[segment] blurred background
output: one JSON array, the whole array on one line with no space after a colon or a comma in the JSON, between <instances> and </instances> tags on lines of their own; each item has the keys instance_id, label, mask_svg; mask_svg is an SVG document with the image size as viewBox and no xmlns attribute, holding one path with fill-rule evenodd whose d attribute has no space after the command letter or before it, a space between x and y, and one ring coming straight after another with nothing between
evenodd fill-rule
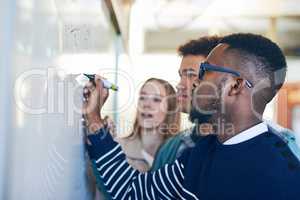
<instances>
[{"instance_id":1,"label":"blurred background","mask_svg":"<svg viewBox=\"0 0 300 200\"><path fill-rule=\"evenodd\" d=\"M206 35L223 35L236 32L248 32L262 34L277 42L284 51L288 62L288 70L286 84L277 97L269 105L264 115L266 119L272 120L300 134L300 0L153 0L0 0L0 182L0 199L90 199L86 186L85 167L85 159L82 138L80 109L81 95L81 87L71 78L80 73L100 73L119 86L120 92L111 92L111 97L105 107L104 112L116 121L120 133L129 134L134 119L138 92L141 85L147 78L156 77L168 80L175 86L179 79L177 72L179 68L181 58L176 53L177 47L191 39L195 39ZM186 116L183 116L182 128L190 126Z\"/></svg>"}]
</instances>

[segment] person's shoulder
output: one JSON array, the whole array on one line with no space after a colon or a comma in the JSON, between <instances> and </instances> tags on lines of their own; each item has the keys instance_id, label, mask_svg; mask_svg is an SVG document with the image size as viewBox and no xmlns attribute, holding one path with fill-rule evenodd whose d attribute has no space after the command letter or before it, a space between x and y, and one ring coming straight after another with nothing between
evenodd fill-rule
<instances>
[{"instance_id":1,"label":"person's shoulder","mask_svg":"<svg viewBox=\"0 0 300 200\"><path fill-rule=\"evenodd\" d=\"M170 146L174 144L179 142L183 136L184 135L177 134L179 135L176 135L172 137L168 138L168 140L161 146L163 147Z\"/></svg>"},{"instance_id":2,"label":"person's shoulder","mask_svg":"<svg viewBox=\"0 0 300 200\"><path fill-rule=\"evenodd\" d=\"M273 122L268 121L266 123L268 127L270 133L271 132L281 139L284 143L285 142L291 151L297 158L300 162L300 148L297 142L295 134L292 130L285 128Z\"/></svg>"},{"instance_id":3,"label":"person's shoulder","mask_svg":"<svg viewBox=\"0 0 300 200\"><path fill-rule=\"evenodd\" d=\"M278 133L275 133L269 130L266 134L266 139L264 139L266 146L267 151L263 153L264 152L258 152L265 156L262 156L259 162L264 166L264 175L270 183L278 185L284 193L295 197L294 194L300 195L299 191L295 185L300 185L300 162L297 157L291 149L287 142L278 135Z\"/></svg>"},{"instance_id":4,"label":"person's shoulder","mask_svg":"<svg viewBox=\"0 0 300 200\"><path fill-rule=\"evenodd\" d=\"M162 144L157 153L155 157L154 163L152 167L152 170L154 170L158 169L164 165L169 163L173 163L178 156L178 151L183 141L183 138L191 131L188 129L178 133L174 136L170 138L163 144Z\"/></svg>"},{"instance_id":5,"label":"person's shoulder","mask_svg":"<svg viewBox=\"0 0 300 200\"><path fill-rule=\"evenodd\" d=\"M187 129L179 132L174 136L169 138L161 147L161 149L169 149L171 145L172 146L177 145L181 143L183 139L184 138L190 135L192 131L192 129Z\"/></svg>"},{"instance_id":6,"label":"person's shoulder","mask_svg":"<svg viewBox=\"0 0 300 200\"><path fill-rule=\"evenodd\" d=\"M178 147L180 146L181 142L182 135L179 134L179 135L174 136L170 138L164 143L162 144L157 153L156 157L157 159L161 157L167 157L175 151L177 151Z\"/></svg>"},{"instance_id":7,"label":"person's shoulder","mask_svg":"<svg viewBox=\"0 0 300 200\"><path fill-rule=\"evenodd\" d=\"M283 127L278 124L271 121L265 121L265 123L267 126L269 130L270 131L275 134L281 138L285 141L288 142L292 141L295 142L296 140L295 133L291 130Z\"/></svg>"},{"instance_id":8,"label":"person's shoulder","mask_svg":"<svg viewBox=\"0 0 300 200\"><path fill-rule=\"evenodd\" d=\"M269 166L269 173L278 173L278 171L281 171L281 174L288 173L288 174L296 172L300 177L300 162L297 157L291 149L287 142L283 139L276 133L271 130L267 131L269 132L264 133L261 137L262 138L261 143L254 148L258 148L259 156L262 159L261 162L265 163L266 166Z\"/></svg>"}]
</instances>

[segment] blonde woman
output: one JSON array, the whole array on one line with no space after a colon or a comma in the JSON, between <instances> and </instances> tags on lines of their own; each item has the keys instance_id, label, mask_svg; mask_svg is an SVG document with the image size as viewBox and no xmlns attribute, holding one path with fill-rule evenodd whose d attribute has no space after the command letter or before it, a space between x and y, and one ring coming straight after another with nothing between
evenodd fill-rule
<instances>
[{"instance_id":1,"label":"blonde woman","mask_svg":"<svg viewBox=\"0 0 300 200\"><path fill-rule=\"evenodd\" d=\"M144 83L140 91L135 122L134 121L133 130L130 137L118 139L118 141L121 145L127 157L128 162L135 168L140 171L143 172L150 170L156 153L161 145L171 136L173 136L179 131L180 121L180 116L177 110L176 94L174 88L165 80L155 78L151 78Z\"/></svg>"},{"instance_id":2,"label":"blonde woman","mask_svg":"<svg viewBox=\"0 0 300 200\"><path fill-rule=\"evenodd\" d=\"M180 130L180 114L177 110L176 92L175 91L171 84L164 80L155 78L149 78L142 86L139 95L136 116L131 133L128 137L122 138L115 138L116 141L120 143L126 155L128 161L133 167L141 172L145 172L150 170L156 153L162 144L170 137L175 135ZM94 181L92 183L92 188L95 188L95 178L91 170L88 170L89 178ZM105 199L98 191L96 191L96 199Z\"/></svg>"}]
</instances>

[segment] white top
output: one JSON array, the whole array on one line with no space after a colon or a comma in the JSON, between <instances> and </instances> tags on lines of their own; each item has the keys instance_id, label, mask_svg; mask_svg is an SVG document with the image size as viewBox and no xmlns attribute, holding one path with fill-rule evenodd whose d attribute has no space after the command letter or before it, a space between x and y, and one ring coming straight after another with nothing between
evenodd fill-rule
<instances>
[{"instance_id":1,"label":"white top","mask_svg":"<svg viewBox=\"0 0 300 200\"><path fill-rule=\"evenodd\" d=\"M253 138L263 133L268 131L268 129L267 125L263 122L262 122L244 131L229 139L222 144L227 145L232 145L247 141L248 140Z\"/></svg>"}]
</instances>

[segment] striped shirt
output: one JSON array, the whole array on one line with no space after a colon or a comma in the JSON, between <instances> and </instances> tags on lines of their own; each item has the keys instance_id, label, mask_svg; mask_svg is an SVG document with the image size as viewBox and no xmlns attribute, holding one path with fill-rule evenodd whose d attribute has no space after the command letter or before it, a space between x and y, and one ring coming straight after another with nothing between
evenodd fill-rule
<instances>
[{"instance_id":1,"label":"striped shirt","mask_svg":"<svg viewBox=\"0 0 300 200\"><path fill-rule=\"evenodd\" d=\"M192 193L185 189L183 185L184 177L184 162L178 158L173 164L167 165L157 171L145 173L141 173L133 168L127 163L125 155L122 150L120 145L118 143L114 142L110 134L106 134L105 129L100 129L98 134L88 136L88 140L92 143L87 147L90 158L96 161L97 169L104 184L106 189L113 199L121 200L124 199L153 200L163 199L164 200L176 200L180 199L185 200L197 200L198 198Z\"/></svg>"}]
</instances>

